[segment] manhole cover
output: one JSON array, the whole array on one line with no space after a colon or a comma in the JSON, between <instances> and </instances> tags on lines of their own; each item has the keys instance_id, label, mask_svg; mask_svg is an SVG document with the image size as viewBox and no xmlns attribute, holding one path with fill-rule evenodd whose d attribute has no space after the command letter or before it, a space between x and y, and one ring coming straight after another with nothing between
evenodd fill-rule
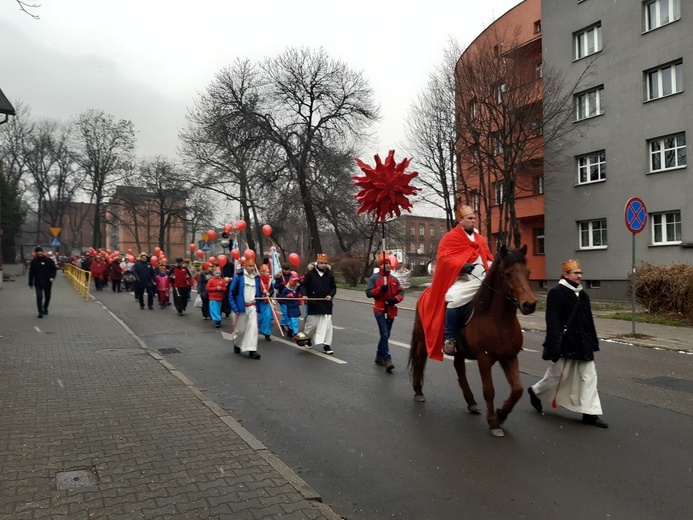
<instances>
[{"instance_id":1,"label":"manhole cover","mask_svg":"<svg viewBox=\"0 0 693 520\"><path fill-rule=\"evenodd\" d=\"M161 348L157 350L162 354L166 355L167 354L173 354L182 353L182 351L177 348L173 347L175 348Z\"/></svg>"},{"instance_id":2,"label":"manhole cover","mask_svg":"<svg viewBox=\"0 0 693 520\"><path fill-rule=\"evenodd\" d=\"M84 470L76 470L56 473L56 477L57 489L61 490L92 486L97 486L99 482L97 473L95 469L86 469Z\"/></svg>"}]
</instances>

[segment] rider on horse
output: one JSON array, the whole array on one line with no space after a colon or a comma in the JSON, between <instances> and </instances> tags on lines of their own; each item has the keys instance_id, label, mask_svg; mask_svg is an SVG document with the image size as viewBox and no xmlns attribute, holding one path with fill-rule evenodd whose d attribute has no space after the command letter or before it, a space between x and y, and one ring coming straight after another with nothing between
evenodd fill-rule
<instances>
[{"instance_id":1,"label":"rider on horse","mask_svg":"<svg viewBox=\"0 0 693 520\"><path fill-rule=\"evenodd\" d=\"M431 287L422 295L425 304L420 304L422 324L425 331L427 352L432 359L442 360L441 343L441 335L444 340L443 351L449 355L454 355L456 346L454 337L461 308L472 300L494 258L489 250L486 240L475 230L476 216L472 207L462 205L456 211L456 218L459 225L447 232L441 240L438 247L436 268L433 277Z\"/></svg>"}]
</instances>

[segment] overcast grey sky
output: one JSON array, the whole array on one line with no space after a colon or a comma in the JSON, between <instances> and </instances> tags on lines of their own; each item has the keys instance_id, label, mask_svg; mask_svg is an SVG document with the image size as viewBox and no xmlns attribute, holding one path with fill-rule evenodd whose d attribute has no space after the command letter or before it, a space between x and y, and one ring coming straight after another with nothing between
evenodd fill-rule
<instances>
[{"instance_id":1,"label":"overcast grey sky","mask_svg":"<svg viewBox=\"0 0 693 520\"><path fill-rule=\"evenodd\" d=\"M138 136L138 156L162 155L176 157L178 129L184 125L186 111L198 93L204 91L216 73L240 57L257 61L280 54L287 46L324 48L331 57L342 60L367 78L381 107L382 121L375 128L378 140L372 153L385 156L390 148L398 149L404 138L403 123L417 94L425 87L429 73L441 60L450 36L466 46L488 25L521 0L396 2L377 0L353 0L346 2L293 1L181 0L33 0L42 5L34 10L41 18L36 21L20 11L15 0L0 0L0 87L13 103L20 101L30 106L32 116L66 120L90 108L101 109L120 119L132 119Z\"/></svg>"}]
</instances>

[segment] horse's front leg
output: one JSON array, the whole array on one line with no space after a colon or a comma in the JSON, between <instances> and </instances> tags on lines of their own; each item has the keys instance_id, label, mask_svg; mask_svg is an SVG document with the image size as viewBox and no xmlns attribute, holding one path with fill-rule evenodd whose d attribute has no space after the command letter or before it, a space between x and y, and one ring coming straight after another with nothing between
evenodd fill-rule
<instances>
[{"instance_id":1,"label":"horse's front leg","mask_svg":"<svg viewBox=\"0 0 693 520\"><path fill-rule=\"evenodd\" d=\"M504 403L502 408L498 409L496 412L500 423L502 424L512 410L516 403L521 397L523 393L523 389L519 374L519 361L516 355L513 358L500 361L501 366L511 389L511 393Z\"/></svg>"},{"instance_id":2,"label":"horse's front leg","mask_svg":"<svg viewBox=\"0 0 693 520\"><path fill-rule=\"evenodd\" d=\"M491 370L494 362L488 355L481 353L478 356L478 363L483 389L483 395L486 403L487 413L486 417L489 425L490 432L493 436L500 437L504 436L504 434L494 408L495 389L494 389Z\"/></svg>"},{"instance_id":3,"label":"horse's front leg","mask_svg":"<svg viewBox=\"0 0 693 520\"><path fill-rule=\"evenodd\" d=\"M480 409L474 397L468 382L466 374L466 365L464 356L458 351L455 355L454 360L454 365L458 378L458 382L463 393L467 406L468 411L474 414L480 414Z\"/></svg>"}]
</instances>

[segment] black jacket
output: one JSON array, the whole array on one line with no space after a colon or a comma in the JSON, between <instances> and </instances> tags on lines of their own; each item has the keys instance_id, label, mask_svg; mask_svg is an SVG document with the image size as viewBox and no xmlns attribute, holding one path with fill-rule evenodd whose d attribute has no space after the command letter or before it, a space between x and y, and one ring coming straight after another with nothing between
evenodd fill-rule
<instances>
[{"instance_id":1,"label":"black jacket","mask_svg":"<svg viewBox=\"0 0 693 520\"><path fill-rule=\"evenodd\" d=\"M56 265L52 258L45 255L41 257L36 257L31 260L28 279L28 284L33 287L35 285L42 288L48 287L51 285L50 278L55 279L57 271Z\"/></svg>"},{"instance_id":2,"label":"black jacket","mask_svg":"<svg viewBox=\"0 0 693 520\"><path fill-rule=\"evenodd\" d=\"M132 271L136 279L135 283L135 287L141 288L154 287L156 286L156 273L151 263L138 260L134 265Z\"/></svg>"},{"instance_id":3,"label":"black jacket","mask_svg":"<svg viewBox=\"0 0 693 520\"><path fill-rule=\"evenodd\" d=\"M599 351L599 342L597 336L588 295L584 290L580 292L578 298L572 290L560 284L550 290L547 297L546 318L546 337L544 343L543 359L557 361L560 357L578 360L593 360L595 351ZM562 332L567 325L565 333Z\"/></svg>"},{"instance_id":4,"label":"black jacket","mask_svg":"<svg viewBox=\"0 0 693 520\"><path fill-rule=\"evenodd\" d=\"M303 281L300 286L301 293L309 298L323 298L327 296L334 298L337 289L334 277L331 270L327 268L322 276L318 273L316 267L306 273ZM332 300L309 300L307 303L307 315L332 314L333 303Z\"/></svg>"}]
</instances>

